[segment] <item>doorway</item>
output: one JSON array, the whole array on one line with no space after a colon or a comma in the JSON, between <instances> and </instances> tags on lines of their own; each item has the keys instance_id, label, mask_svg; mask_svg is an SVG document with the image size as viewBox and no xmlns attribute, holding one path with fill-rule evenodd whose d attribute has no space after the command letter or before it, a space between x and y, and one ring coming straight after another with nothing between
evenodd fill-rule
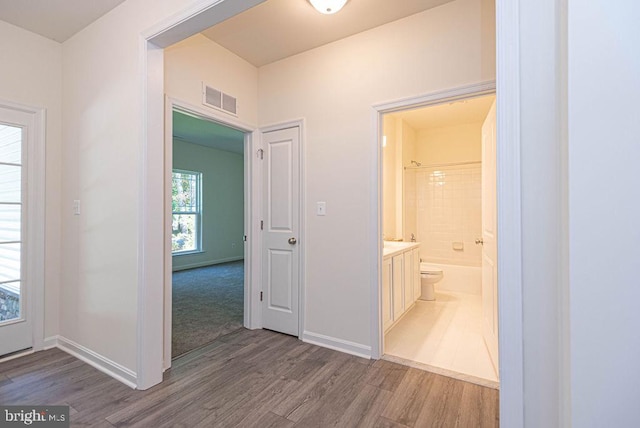
<instances>
[{"instance_id":1,"label":"doorway","mask_svg":"<svg viewBox=\"0 0 640 428\"><path fill-rule=\"evenodd\" d=\"M171 245L172 259L172 359L179 357L243 326L244 295L244 132L239 130L174 109L172 113L173 124L172 207Z\"/></svg>"},{"instance_id":2,"label":"doorway","mask_svg":"<svg viewBox=\"0 0 640 428\"><path fill-rule=\"evenodd\" d=\"M6 102L0 102L0 312L0 358L23 351L42 349L43 343L44 281L44 164L43 111Z\"/></svg>"},{"instance_id":3,"label":"doorway","mask_svg":"<svg viewBox=\"0 0 640 428\"><path fill-rule=\"evenodd\" d=\"M381 196L383 249L380 261L382 268L381 294L382 356L386 359L487 386L498 388L497 327L497 270L495 252L496 171L495 158L495 94L489 89L478 93L473 90L455 98L439 97L426 105L409 103L381 116L382 175Z\"/></svg>"},{"instance_id":4,"label":"doorway","mask_svg":"<svg viewBox=\"0 0 640 428\"><path fill-rule=\"evenodd\" d=\"M167 99L166 123L165 192L166 196L165 213L165 369L171 366L171 360L208 344L220 337L245 326L248 315L247 286L251 261L246 245L249 176L247 149L251 141L251 130L244 127L221 115L171 99Z\"/></svg>"}]
</instances>

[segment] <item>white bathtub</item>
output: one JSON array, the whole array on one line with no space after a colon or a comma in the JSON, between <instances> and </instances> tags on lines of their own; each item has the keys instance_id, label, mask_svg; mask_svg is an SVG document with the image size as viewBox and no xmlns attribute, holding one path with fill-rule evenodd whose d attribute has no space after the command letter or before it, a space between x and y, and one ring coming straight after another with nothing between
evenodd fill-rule
<instances>
[{"instance_id":1,"label":"white bathtub","mask_svg":"<svg viewBox=\"0 0 640 428\"><path fill-rule=\"evenodd\" d=\"M428 264L440 267L443 271L443 279L435 284L436 291L447 291L460 292L481 295L482 277L482 267L476 267L427 262Z\"/></svg>"}]
</instances>

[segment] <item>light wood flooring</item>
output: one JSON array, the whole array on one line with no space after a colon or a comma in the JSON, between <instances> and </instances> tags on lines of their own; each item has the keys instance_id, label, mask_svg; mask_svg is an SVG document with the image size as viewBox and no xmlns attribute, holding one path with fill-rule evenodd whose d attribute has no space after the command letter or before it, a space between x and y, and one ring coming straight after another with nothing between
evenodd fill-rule
<instances>
[{"instance_id":1,"label":"light wood flooring","mask_svg":"<svg viewBox=\"0 0 640 428\"><path fill-rule=\"evenodd\" d=\"M0 364L0 405L69 405L72 426L115 427L343 427L498 427L498 391L385 361L372 361L304 343L292 337L264 330L252 331L241 329L175 361L172 368L166 372L162 383L146 391L133 390L77 359L57 349L40 352Z\"/></svg>"}]
</instances>

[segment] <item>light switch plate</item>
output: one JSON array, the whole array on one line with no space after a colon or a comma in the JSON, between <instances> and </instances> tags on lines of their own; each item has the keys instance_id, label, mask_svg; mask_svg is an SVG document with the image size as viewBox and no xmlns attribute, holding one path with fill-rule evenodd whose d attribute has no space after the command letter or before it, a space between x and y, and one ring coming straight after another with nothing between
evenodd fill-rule
<instances>
[{"instance_id":1,"label":"light switch plate","mask_svg":"<svg viewBox=\"0 0 640 428\"><path fill-rule=\"evenodd\" d=\"M317 202L317 215L320 216L325 216L326 214L326 202L322 201L318 201L320 202Z\"/></svg>"}]
</instances>

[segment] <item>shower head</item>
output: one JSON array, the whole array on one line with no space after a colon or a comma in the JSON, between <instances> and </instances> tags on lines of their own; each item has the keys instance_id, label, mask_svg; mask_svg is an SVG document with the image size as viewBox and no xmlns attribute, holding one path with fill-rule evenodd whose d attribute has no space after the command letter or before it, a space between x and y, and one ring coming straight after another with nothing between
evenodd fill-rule
<instances>
[{"instance_id":1,"label":"shower head","mask_svg":"<svg viewBox=\"0 0 640 428\"><path fill-rule=\"evenodd\" d=\"M421 163L414 160L411 160L411 164L413 164L417 167L420 167L421 165Z\"/></svg>"}]
</instances>

